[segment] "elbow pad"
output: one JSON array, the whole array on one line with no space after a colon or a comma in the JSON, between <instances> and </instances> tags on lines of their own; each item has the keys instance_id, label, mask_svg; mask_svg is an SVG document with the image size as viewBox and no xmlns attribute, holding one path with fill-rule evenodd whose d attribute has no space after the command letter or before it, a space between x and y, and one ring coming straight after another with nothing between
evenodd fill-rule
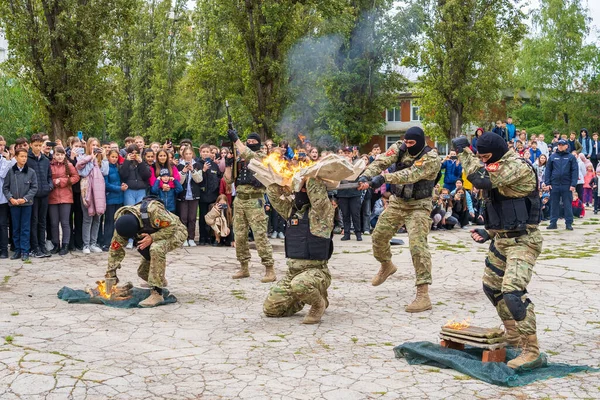
<instances>
[{"instance_id":1,"label":"elbow pad","mask_svg":"<svg viewBox=\"0 0 600 400\"><path fill-rule=\"evenodd\" d=\"M480 168L479 170L473 173L468 175L467 178L475 187L479 189L488 190L492 189L492 184L488 173L484 168Z\"/></svg>"}]
</instances>

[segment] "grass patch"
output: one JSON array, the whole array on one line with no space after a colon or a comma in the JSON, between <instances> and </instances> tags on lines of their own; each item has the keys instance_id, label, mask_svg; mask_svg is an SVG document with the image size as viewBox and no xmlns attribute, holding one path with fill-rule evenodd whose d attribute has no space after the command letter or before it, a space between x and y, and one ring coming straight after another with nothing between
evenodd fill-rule
<instances>
[{"instance_id":1,"label":"grass patch","mask_svg":"<svg viewBox=\"0 0 600 400\"><path fill-rule=\"evenodd\" d=\"M553 330L547 327L545 329L544 327L544 332L550 332Z\"/></svg>"},{"instance_id":2,"label":"grass patch","mask_svg":"<svg viewBox=\"0 0 600 400\"><path fill-rule=\"evenodd\" d=\"M329 345L324 342L320 339L318 339L317 341L317 345L318 344L326 350L332 350L333 348Z\"/></svg>"},{"instance_id":3,"label":"grass patch","mask_svg":"<svg viewBox=\"0 0 600 400\"><path fill-rule=\"evenodd\" d=\"M439 373L440 371L440 369L438 368L429 368L425 371L433 373Z\"/></svg>"},{"instance_id":4,"label":"grass patch","mask_svg":"<svg viewBox=\"0 0 600 400\"><path fill-rule=\"evenodd\" d=\"M386 346L394 346L394 344L390 342L384 342L383 345Z\"/></svg>"},{"instance_id":5,"label":"grass patch","mask_svg":"<svg viewBox=\"0 0 600 400\"><path fill-rule=\"evenodd\" d=\"M272 343L283 342L280 340L271 339L273 340L269 340L266 342Z\"/></svg>"},{"instance_id":6,"label":"grass patch","mask_svg":"<svg viewBox=\"0 0 600 400\"><path fill-rule=\"evenodd\" d=\"M13 336L9 335L8 335L4 337L6 343L11 344L13 342L14 338Z\"/></svg>"},{"instance_id":7,"label":"grass patch","mask_svg":"<svg viewBox=\"0 0 600 400\"><path fill-rule=\"evenodd\" d=\"M351 337L351 341L354 343L357 343L359 339L355 337Z\"/></svg>"},{"instance_id":8,"label":"grass patch","mask_svg":"<svg viewBox=\"0 0 600 400\"><path fill-rule=\"evenodd\" d=\"M464 381L467 380L472 380L473 378L467 375L458 375L453 377L454 380Z\"/></svg>"},{"instance_id":9,"label":"grass patch","mask_svg":"<svg viewBox=\"0 0 600 400\"><path fill-rule=\"evenodd\" d=\"M19 312L17 311L12 312L10 315L13 316L18 316L19 314Z\"/></svg>"},{"instance_id":10,"label":"grass patch","mask_svg":"<svg viewBox=\"0 0 600 400\"><path fill-rule=\"evenodd\" d=\"M600 321L586 321L586 326L587 324L596 325L600 325Z\"/></svg>"},{"instance_id":11,"label":"grass patch","mask_svg":"<svg viewBox=\"0 0 600 400\"><path fill-rule=\"evenodd\" d=\"M8 276L4 276L3 281L3 283L8 283L8 282L11 277L12 276L6 275Z\"/></svg>"},{"instance_id":12,"label":"grass patch","mask_svg":"<svg viewBox=\"0 0 600 400\"><path fill-rule=\"evenodd\" d=\"M247 300L247 298L245 296L245 292L242 290L231 290L231 294L236 298L240 300Z\"/></svg>"},{"instance_id":13,"label":"grass patch","mask_svg":"<svg viewBox=\"0 0 600 400\"><path fill-rule=\"evenodd\" d=\"M274 336L276 336L282 339L286 339L284 338L288 335L284 334L277 334Z\"/></svg>"},{"instance_id":14,"label":"grass patch","mask_svg":"<svg viewBox=\"0 0 600 400\"><path fill-rule=\"evenodd\" d=\"M441 301L437 301L439 302L435 303L436 306L446 305L447 304Z\"/></svg>"},{"instance_id":15,"label":"grass patch","mask_svg":"<svg viewBox=\"0 0 600 400\"><path fill-rule=\"evenodd\" d=\"M547 350L544 352L550 355L553 356L559 355L561 353L554 351L550 350Z\"/></svg>"}]
</instances>

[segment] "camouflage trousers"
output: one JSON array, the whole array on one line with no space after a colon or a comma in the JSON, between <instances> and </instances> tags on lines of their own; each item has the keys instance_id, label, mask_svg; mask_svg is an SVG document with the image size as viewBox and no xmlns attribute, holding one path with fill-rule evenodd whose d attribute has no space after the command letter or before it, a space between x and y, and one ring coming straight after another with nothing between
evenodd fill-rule
<instances>
[{"instance_id":1,"label":"camouflage trousers","mask_svg":"<svg viewBox=\"0 0 600 400\"><path fill-rule=\"evenodd\" d=\"M147 281L150 286L162 287L166 286L165 274L166 264L166 254L171 251L181 247L187 238L187 229L182 225L180 225L173 236L166 240L159 240L152 243L150 247L150 261L143 257L137 271L138 275L142 280Z\"/></svg>"},{"instance_id":2,"label":"camouflage trousers","mask_svg":"<svg viewBox=\"0 0 600 400\"><path fill-rule=\"evenodd\" d=\"M542 236L538 229L534 229L529 234L514 238L496 238L491 241L485 263L486 267L483 276L483 289L487 296L496 308L498 314L502 320L516 320L517 328L521 335L531 335L536 333L536 319L533 305L528 298L526 289L531 279L534 265L542 249ZM508 297L510 304L506 306Z\"/></svg>"},{"instance_id":3,"label":"camouflage trousers","mask_svg":"<svg viewBox=\"0 0 600 400\"><path fill-rule=\"evenodd\" d=\"M288 260L288 265L289 269L285 277L274 285L271 289L263 305L263 309L266 316L271 317L283 317L290 316L303 309L305 304L313 305L319 298L323 297L327 300L327 289L330 285L331 281L331 276L327 266L327 261L293 260ZM295 272L302 263L308 263L309 268L304 269L300 273Z\"/></svg>"},{"instance_id":4,"label":"camouflage trousers","mask_svg":"<svg viewBox=\"0 0 600 400\"><path fill-rule=\"evenodd\" d=\"M236 250L236 254L238 261L242 264L248 263L251 258L248 241L249 226L252 230L258 254L261 259L261 263L265 266L273 266L274 262L272 252L272 247L267 237L268 218L264 211L264 200L260 199L253 199L243 200L238 197L234 199L233 229L235 234Z\"/></svg>"},{"instance_id":5,"label":"camouflage trousers","mask_svg":"<svg viewBox=\"0 0 600 400\"><path fill-rule=\"evenodd\" d=\"M391 261L392 257L390 246L390 240L402 225L406 225L409 241L409 247L416 276L416 285L432 284L431 267L431 256L428 248L427 239L431 224L430 214L432 206L431 199L404 201L392 196L388 206L379 217L372 236L373 255L380 262Z\"/></svg>"}]
</instances>

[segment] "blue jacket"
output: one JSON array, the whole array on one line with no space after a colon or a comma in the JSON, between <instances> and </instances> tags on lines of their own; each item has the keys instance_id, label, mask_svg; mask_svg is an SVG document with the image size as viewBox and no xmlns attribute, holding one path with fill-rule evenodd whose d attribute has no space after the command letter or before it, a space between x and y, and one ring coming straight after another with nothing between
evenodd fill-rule
<instances>
[{"instance_id":1,"label":"blue jacket","mask_svg":"<svg viewBox=\"0 0 600 400\"><path fill-rule=\"evenodd\" d=\"M118 166L114 164L109 164L109 168L108 175L104 176L105 181L106 195L106 205L122 205L124 202L124 193L121 189L121 180Z\"/></svg>"},{"instance_id":2,"label":"blue jacket","mask_svg":"<svg viewBox=\"0 0 600 400\"><path fill-rule=\"evenodd\" d=\"M38 189L35 197L41 198L42 197L47 197L54 188L50 166L50 160L41 152L39 158L34 155L31 149L29 149L27 163L28 167L35 171L38 182Z\"/></svg>"},{"instance_id":3,"label":"blue jacket","mask_svg":"<svg viewBox=\"0 0 600 400\"><path fill-rule=\"evenodd\" d=\"M508 124L507 122L506 127L506 128L508 135L508 140L513 140L515 137L516 132L516 128L514 124Z\"/></svg>"},{"instance_id":4,"label":"blue jacket","mask_svg":"<svg viewBox=\"0 0 600 400\"><path fill-rule=\"evenodd\" d=\"M441 164L441 169L445 170L444 179L444 183L449 184L455 184L457 180L462 178L462 173L463 169L461 165L455 160L446 160Z\"/></svg>"},{"instance_id":5,"label":"blue jacket","mask_svg":"<svg viewBox=\"0 0 600 400\"><path fill-rule=\"evenodd\" d=\"M554 186L569 186L576 187L579 173L577 161L574 155L568 152L557 152L549 156L545 173L545 184Z\"/></svg>"},{"instance_id":6,"label":"blue jacket","mask_svg":"<svg viewBox=\"0 0 600 400\"><path fill-rule=\"evenodd\" d=\"M175 186L175 188L168 191L164 191L159 187L162 183L162 179L157 179L151 189L151 193L158 196L162 200L165 205L166 209L171 212L175 212L176 208L176 199L177 195L183 191L183 187L179 181L175 179L173 182Z\"/></svg>"}]
</instances>

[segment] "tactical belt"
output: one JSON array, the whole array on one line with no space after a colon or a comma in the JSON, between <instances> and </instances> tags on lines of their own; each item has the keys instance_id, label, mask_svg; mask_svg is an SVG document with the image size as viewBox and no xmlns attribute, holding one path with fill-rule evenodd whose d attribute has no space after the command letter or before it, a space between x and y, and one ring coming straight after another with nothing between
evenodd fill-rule
<instances>
[{"instance_id":1,"label":"tactical belt","mask_svg":"<svg viewBox=\"0 0 600 400\"><path fill-rule=\"evenodd\" d=\"M513 231L497 233L495 238L514 238L524 236L534 231L531 229L526 229L528 230L520 231Z\"/></svg>"},{"instance_id":2,"label":"tactical belt","mask_svg":"<svg viewBox=\"0 0 600 400\"><path fill-rule=\"evenodd\" d=\"M265 196L261 193L239 193L235 196L241 200L260 199L261 199Z\"/></svg>"}]
</instances>

